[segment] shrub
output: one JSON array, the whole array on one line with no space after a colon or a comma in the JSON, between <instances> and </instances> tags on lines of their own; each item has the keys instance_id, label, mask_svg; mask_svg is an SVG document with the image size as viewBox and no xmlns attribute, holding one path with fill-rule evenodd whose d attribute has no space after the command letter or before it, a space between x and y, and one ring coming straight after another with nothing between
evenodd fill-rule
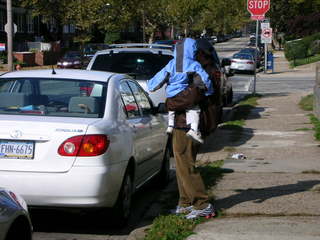
<instances>
[{"instance_id":1,"label":"shrub","mask_svg":"<svg viewBox=\"0 0 320 240\"><path fill-rule=\"evenodd\" d=\"M320 54L320 40L315 40L315 41L311 43L309 50L311 55L313 55Z\"/></svg>"},{"instance_id":2,"label":"shrub","mask_svg":"<svg viewBox=\"0 0 320 240\"><path fill-rule=\"evenodd\" d=\"M313 56L319 52L320 46L320 41L319 43L320 37L320 33L316 33L316 34L311 35L299 40L295 40L288 42L285 43L284 49L285 53L285 57L290 61L296 59L302 59L311 56Z\"/></svg>"},{"instance_id":3,"label":"shrub","mask_svg":"<svg viewBox=\"0 0 320 240\"><path fill-rule=\"evenodd\" d=\"M295 59L304 58L307 56L308 50L308 46L306 46L304 41L300 40L299 41L295 41L286 43L284 47L285 55L286 58L290 61Z\"/></svg>"}]
</instances>

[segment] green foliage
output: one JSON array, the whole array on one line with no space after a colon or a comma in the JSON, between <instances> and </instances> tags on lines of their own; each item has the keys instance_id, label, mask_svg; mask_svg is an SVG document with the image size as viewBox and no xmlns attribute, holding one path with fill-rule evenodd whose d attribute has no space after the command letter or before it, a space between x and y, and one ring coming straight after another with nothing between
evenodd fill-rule
<instances>
[{"instance_id":1,"label":"green foliage","mask_svg":"<svg viewBox=\"0 0 320 240\"><path fill-rule=\"evenodd\" d=\"M315 44L319 42L320 38L320 33L317 33L306 37L299 40L290 41L285 43L284 49L285 57L290 61L297 59L303 59L307 57L313 56L318 50L319 52L320 44Z\"/></svg>"},{"instance_id":2,"label":"green foliage","mask_svg":"<svg viewBox=\"0 0 320 240\"><path fill-rule=\"evenodd\" d=\"M188 33L195 30L200 32L204 29L208 29L212 31L228 33L236 29L240 29L245 23L249 21L248 13L246 9L246 0L230 0L228 3L223 0L123 0L92 0L88 1L84 0L19 0L21 6L31 9L34 16L42 15L45 22L53 18L59 25L68 24L73 24L76 28L76 41L84 43L91 39L92 30L95 28L105 32L118 32L127 29L135 30L136 24L141 27L141 32L145 32L146 36L152 40L156 31L164 31L174 26L178 31Z\"/></svg>"},{"instance_id":3,"label":"green foliage","mask_svg":"<svg viewBox=\"0 0 320 240\"><path fill-rule=\"evenodd\" d=\"M188 220L181 216L171 215L167 215L169 216L160 216L154 220L152 225L150 229L149 229L145 238L145 240L182 240L193 234L193 230L195 226L199 223L200 220Z\"/></svg>"},{"instance_id":4,"label":"green foliage","mask_svg":"<svg viewBox=\"0 0 320 240\"><path fill-rule=\"evenodd\" d=\"M290 61L295 59L304 58L307 56L307 49L308 49L304 42L301 40L296 40L298 41L287 42L284 46L284 53L286 58Z\"/></svg>"},{"instance_id":5,"label":"green foliage","mask_svg":"<svg viewBox=\"0 0 320 240\"><path fill-rule=\"evenodd\" d=\"M0 63L2 63L6 64L7 62L7 56L6 52L0 52Z\"/></svg>"},{"instance_id":6,"label":"green foliage","mask_svg":"<svg viewBox=\"0 0 320 240\"><path fill-rule=\"evenodd\" d=\"M294 67L298 66L312 63L320 61L320 54L313 56L302 59L297 59L295 60L290 62L290 66L293 67Z\"/></svg>"},{"instance_id":7,"label":"green foliage","mask_svg":"<svg viewBox=\"0 0 320 240\"><path fill-rule=\"evenodd\" d=\"M120 32L107 32L105 36L104 42L107 44L113 44L120 40Z\"/></svg>"},{"instance_id":8,"label":"green foliage","mask_svg":"<svg viewBox=\"0 0 320 240\"><path fill-rule=\"evenodd\" d=\"M320 120L312 114L309 114L310 120L311 122L314 126L314 132L315 130L314 137L317 138L315 139L320 141Z\"/></svg>"},{"instance_id":9,"label":"green foliage","mask_svg":"<svg viewBox=\"0 0 320 240\"><path fill-rule=\"evenodd\" d=\"M267 17L270 17L271 21L271 25L276 32L283 32L291 35L290 31L292 25L292 21L302 16L310 16L320 12L320 0L272 0L271 3L270 10L267 14ZM306 30L309 28L312 30L315 26L311 24L303 24L306 22L302 22L303 26L304 30ZM289 39L294 39L300 36L293 36ZM315 21L314 24L318 24Z\"/></svg>"},{"instance_id":10,"label":"green foliage","mask_svg":"<svg viewBox=\"0 0 320 240\"><path fill-rule=\"evenodd\" d=\"M197 169L201 172L200 173L204 181L204 183L207 189L211 188L213 186L222 178L224 171L221 167L223 166L224 162L223 160L219 160L221 161L216 161L212 163L203 166L199 166Z\"/></svg>"},{"instance_id":11,"label":"green foliage","mask_svg":"<svg viewBox=\"0 0 320 240\"><path fill-rule=\"evenodd\" d=\"M313 111L313 108L314 96L315 95L312 94L302 97L299 103L300 108L306 111Z\"/></svg>"},{"instance_id":12,"label":"green foliage","mask_svg":"<svg viewBox=\"0 0 320 240\"><path fill-rule=\"evenodd\" d=\"M311 56L315 55L320 54L320 40L316 40L312 42L309 49L310 53L310 55L313 55Z\"/></svg>"}]
</instances>

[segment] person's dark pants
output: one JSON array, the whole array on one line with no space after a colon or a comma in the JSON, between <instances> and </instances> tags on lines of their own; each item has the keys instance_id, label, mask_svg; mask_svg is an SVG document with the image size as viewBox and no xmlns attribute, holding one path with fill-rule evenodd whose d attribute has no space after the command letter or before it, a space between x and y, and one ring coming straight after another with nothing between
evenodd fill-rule
<instances>
[{"instance_id":1,"label":"person's dark pants","mask_svg":"<svg viewBox=\"0 0 320 240\"><path fill-rule=\"evenodd\" d=\"M199 172L198 173L195 167L196 158L199 148L199 144L195 143L186 135L186 131L181 129L174 129L172 139L174 157L176 162L176 174L179 192L179 206L185 207L188 206L193 205L195 209L205 209L208 205L208 196L201 176Z\"/></svg>"}]
</instances>

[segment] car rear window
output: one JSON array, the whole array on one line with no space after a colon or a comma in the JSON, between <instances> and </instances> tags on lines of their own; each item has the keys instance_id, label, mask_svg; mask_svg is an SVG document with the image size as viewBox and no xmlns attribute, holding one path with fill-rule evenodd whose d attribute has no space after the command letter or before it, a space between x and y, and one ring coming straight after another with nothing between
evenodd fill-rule
<instances>
[{"instance_id":1,"label":"car rear window","mask_svg":"<svg viewBox=\"0 0 320 240\"><path fill-rule=\"evenodd\" d=\"M252 60L252 56L248 54L236 54L232 56L234 57L232 58L239 59Z\"/></svg>"},{"instance_id":2,"label":"car rear window","mask_svg":"<svg viewBox=\"0 0 320 240\"><path fill-rule=\"evenodd\" d=\"M107 71L119 73L125 73L134 77L135 78L140 80L145 79L150 79L168 63L173 57L169 55L156 54L149 52L122 52L118 53L103 54L97 55L92 66L91 70Z\"/></svg>"},{"instance_id":3,"label":"car rear window","mask_svg":"<svg viewBox=\"0 0 320 240\"><path fill-rule=\"evenodd\" d=\"M104 113L106 94L106 89L107 87L105 83L96 82L84 80L64 79L30 78L2 78L0 84L0 114L13 115L29 115L69 117L94 118L102 118Z\"/></svg>"}]
</instances>

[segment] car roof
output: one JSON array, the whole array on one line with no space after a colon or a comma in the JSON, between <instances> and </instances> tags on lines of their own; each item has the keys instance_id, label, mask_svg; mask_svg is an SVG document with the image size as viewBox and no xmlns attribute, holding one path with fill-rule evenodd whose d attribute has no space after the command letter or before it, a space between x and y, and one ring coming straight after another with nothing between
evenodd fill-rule
<instances>
[{"instance_id":1,"label":"car roof","mask_svg":"<svg viewBox=\"0 0 320 240\"><path fill-rule=\"evenodd\" d=\"M141 53L146 52L154 54L158 54L171 55L173 56L172 46L171 45L157 44L152 44L134 43L130 43L128 44L114 44L109 46L110 48L108 49L100 50L96 52L97 55L104 54L109 54L111 51L115 53L130 52L139 52Z\"/></svg>"},{"instance_id":2,"label":"car roof","mask_svg":"<svg viewBox=\"0 0 320 240\"><path fill-rule=\"evenodd\" d=\"M69 79L86 80L106 82L113 76L116 75L124 75L122 74L109 72L99 71L84 70L66 69L54 69L55 74L53 74L53 70L51 69L42 69L40 70L25 70L9 72L5 73L0 76L0 78L26 78L24 77L33 78L42 78L65 79Z\"/></svg>"}]
</instances>

